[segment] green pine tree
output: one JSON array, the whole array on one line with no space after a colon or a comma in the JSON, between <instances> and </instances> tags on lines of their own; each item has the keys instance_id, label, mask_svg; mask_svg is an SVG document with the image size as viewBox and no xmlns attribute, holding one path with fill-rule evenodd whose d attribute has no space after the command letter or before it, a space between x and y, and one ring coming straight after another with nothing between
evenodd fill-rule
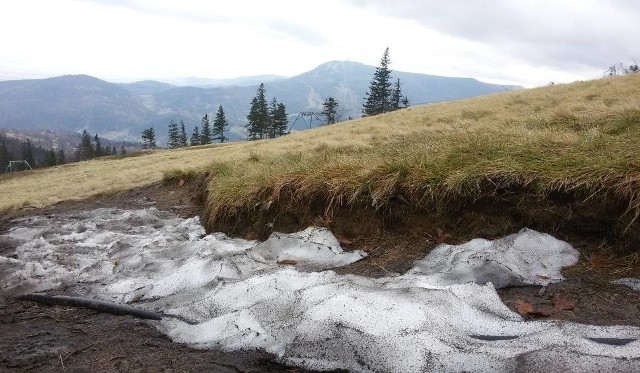
<instances>
[{"instance_id":1,"label":"green pine tree","mask_svg":"<svg viewBox=\"0 0 640 373\"><path fill-rule=\"evenodd\" d=\"M120 151L120 155L125 155L127 154L127 150L126 149L124 146L125 145L121 145Z\"/></svg>"},{"instance_id":2,"label":"green pine tree","mask_svg":"<svg viewBox=\"0 0 640 373\"><path fill-rule=\"evenodd\" d=\"M333 124L337 122L337 114L338 102L332 97L328 97L323 103L323 110L321 114L326 120L326 124Z\"/></svg>"},{"instance_id":3,"label":"green pine tree","mask_svg":"<svg viewBox=\"0 0 640 373\"><path fill-rule=\"evenodd\" d=\"M155 132L153 126L142 131L142 143L143 149L154 149L157 147L156 142L155 136Z\"/></svg>"},{"instance_id":4,"label":"green pine tree","mask_svg":"<svg viewBox=\"0 0 640 373\"><path fill-rule=\"evenodd\" d=\"M81 141L76 149L75 156L78 161L87 160L92 159L95 154L95 150L90 137L89 133L84 129L81 137Z\"/></svg>"},{"instance_id":5,"label":"green pine tree","mask_svg":"<svg viewBox=\"0 0 640 373\"><path fill-rule=\"evenodd\" d=\"M189 146L188 145L186 131L184 122L181 119L180 121L180 146L183 147Z\"/></svg>"},{"instance_id":6,"label":"green pine tree","mask_svg":"<svg viewBox=\"0 0 640 373\"><path fill-rule=\"evenodd\" d=\"M95 144L95 151L94 155L95 157L99 157L105 155L105 150L102 146L99 138L97 134L98 133L96 133L93 140Z\"/></svg>"},{"instance_id":7,"label":"green pine tree","mask_svg":"<svg viewBox=\"0 0 640 373\"><path fill-rule=\"evenodd\" d=\"M32 168L35 168L36 166L35 158L34 158L32 145L30 139L28 139L23 143L22 150L22 159L27 161Z\"/></svg>"},{"instance_id":8,"label":"green pine tree","mask_svg":"<svg viewBox=\"0 0 640 373\"><path fill-rule=\"evenodd\" d=\"M200 145L204 145L211 144L212 136L210 122L208 115L209 114L205 114L203 118L202 118L200 138Z\"/></svg>"},{"instance_id":9,"label":"green pine tree","mask_svg":"<svg viewBox=\"0 0 640 373\"><path fill-rule=\"evenodd\" d=\"M201 139L199 130L198 126L196 126L193 131L190 138L190 146L193 146L200 145L200 139Z\"/></svg>"},{"instance_id":10,"label":"green pine tree","mask_svg":"<svg viewBox=\"0 0 640 373\"><path fill-rule=\"evenodd\" d=\"M9 164L10 158L9 151L6 144L5 139L0 136L0 173L2 173L6 172L7 167Z\"/></svg>"},{"instance_id":11,"label":"green pine tree","mask_svg":"<svg viewBox=\"0 0 640 373\"><path fill-rule=\"evenodd\" d=\"M391 98L392 94L391 70L388 67L390 63L389 54L389 48L387 47L380 62L380 66L376 68L373 79L370 83L369 91L366 94L366 99L363 108L363 116L369 116L381 114L392 110Z\"/></svg>"},{"instance_id":12,"label":"green pine tree","mask_svg":"<svg viewBox=\"0 0 640 373\"><path fill-rule=\"evenodd\" d=\"M62 148L58 150L56 154L56 163L57 165L61 165L66 163L66 157L65 152L63 148Z\"/></svg>"},{"instance_id":13,"label":"green pine tree","mask_svg":"<svg viewBox=\"0 0 640 373\"><path fill-rule=\"evenodd\" d=\"M57 160L56 153L54 149L50 149L50 150L46 152L45 163L46 166L49 167L54 166L57 164Z\"/></svg>"},{"instance_id":14,"label":"green pine tree","mask_svg":"<svg viewBox=\"0 0 640 373\"><path fill-rule=\"evenodd\" d=\"M249 140L256 140L266 138L266 132L268 128L270 120L265 88L263 83L261 83L257 91L256 96L252 99L248 116L247 115L248 122L246 126Z\"/></svg>"},{"instance_id":15,"label":"green pine tree","mask_svg":"<svg viewBox=\"0 0 640 373\"><path fill-rule=\"evenodd\" d=\"M228 140L224 135L224 133L227 129L229 124L225 116L224 110L221 104L217 112L213 125L212 132L213 140L223 143Z\"/></svg>"},{"instance_id":16,"label":"green pine tree","mask_svg":"<svg viewBox=\"0 0 640 373\"><path fill-rule=\"evenodd\" d=\"M282 136L287 133L288 127L288 116L286 112L286 106L282 103L278 103L274 112L272 118L273 137L277 137Z\"/></svg>"},{"instance_id":17,"label":"green pine tree","mask_svg":"<svg viewBox=\"0 0 640 373\"><path fill-rule=\"evenodd\" d=\"M178 125L172 118L168 126L168 135L167 146L170 148L175 148L180 147L180 132L178 126Z\"/></svg>"}]
</instances>

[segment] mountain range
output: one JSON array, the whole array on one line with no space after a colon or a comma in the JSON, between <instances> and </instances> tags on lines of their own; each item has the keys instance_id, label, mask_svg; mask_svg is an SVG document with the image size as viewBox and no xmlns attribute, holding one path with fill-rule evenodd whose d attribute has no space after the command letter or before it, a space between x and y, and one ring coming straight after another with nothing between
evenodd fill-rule
<instances>
[{"instance_id":1,"label":"mountain range","mask_svg":"<svg viewBox=\"0 0 640 373\"><path fill-rule=\"evenodd\" d=\"M329 95L339 102L338 111L343 119L359 117L363 101L376 67L349 61L334 61L323 64L312 70L294 77L266 76L221 80L190 78L184 80L184 86L149 80L132 83L111 83L86 75L69 75L44 79L0 81L0 128L30 131L38 130L97 133L105 139L138 141L142 130L151 126L155 127L160 145L166 136L169 120L184 121L189 132L200 123L205 113L215 114L219 105L223 106L231 127L229 134L230 139L243 139L245 123L251 100L255 95L259 82L264 82L268 99L275 98L286 105L293 131L321 125L313 116L299 116L300 112L314 112L318 114L322 111L322 103ZM470 78L449 77L394 71L392 76L401 80L403 94L410 99L411 105L458 99L521 88L517 86L506 86L486 83Z\"/></svg>"}]
</instances>

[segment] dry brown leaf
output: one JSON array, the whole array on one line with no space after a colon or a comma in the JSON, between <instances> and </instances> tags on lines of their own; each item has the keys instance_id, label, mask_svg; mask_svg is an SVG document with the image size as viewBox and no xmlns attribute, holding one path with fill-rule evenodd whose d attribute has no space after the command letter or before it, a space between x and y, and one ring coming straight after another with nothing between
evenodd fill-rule
<instances>
[{"instance_id":1,"label":"dry brown leaf","mask_svg":"<svg viewBox=\"0 0 640 373\"><path fill-rule=\"evenodd\" d=\"M184 179L180 179L178 183L179 188L180 187L184 186L185 182L185 180Z\"/></svg>"},{"instance_id":2,"label":"dry brown leaf","mask_svg":"<svg viewBox=\"0 0 640 373\"><path fill-rule=\"evenodd\" d=\"M336 236L337 239L341 246L342 245L349 245L353 244L353 241L339 236Z\"/></svg>"},{"instance_id":3,"label":"dry brown leaf","mask_svg":"<svg viewBox=\"0 0 640 373\"><path fill-rule=\"evenodd\" d=\"M555 311L552 307L543 305L544 306L539 306L534 308L529 314L530 316L541 317L547 317L552 315L556 312Z\"/></svg>"},{"instance_id":4,"label":"dry brown leaf","mask_svg":"<svg viewBox=\"0 0 640 373\"><path fill-rule=\"evenodd\" d=\"M524 300L516 300L514 305L516 310L519 314L523 316L527 316L531 313L532 313L534 309L533 305L528 302Z\"/></svg>"},{"instance_id":5,"label":"dry brown leaf","mask_svg":"<svg viewBox=\"0 0 640 373\"><path fill-rule=\"evenodd\" d=\"M554 307L560 310L571 310L575 309L576 305L576 302L569 299L560 294L556 294L552 299L552 303Z\"/></svg>"},{"instance_id":6,"label":"dry brown leaf","mask_svg":"<svg viewBox=\"0 0 640 373\"><path fill-rule=\"evenodd\" d=\"M594 253L590 255L589 260L592 266L598 268L607 266L608 262L608 257L604 254L598 253Z\"/></svg>"},{"instance_id":7,"label":"dry brown leaf","mask_svg":"<svg viewBox=\"0 0 640 373\"><path fill-rule=\"evenodd\" d=\"M365 245L360 249L363 251L367 253L369 253L376 249L376 246L370 245Z\"/></svg>"}]
</instances>

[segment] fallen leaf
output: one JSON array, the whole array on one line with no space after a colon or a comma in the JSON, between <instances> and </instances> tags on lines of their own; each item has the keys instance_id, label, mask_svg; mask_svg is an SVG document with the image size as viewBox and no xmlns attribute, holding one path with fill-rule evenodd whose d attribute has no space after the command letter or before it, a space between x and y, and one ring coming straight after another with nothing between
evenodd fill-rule
<instances>
[{"instance_id":1,"label":"fallen leaf","mask_svg":"<svg viewBox=\"0 0 640 373\"><path fill-rule=\"evenodd\" d=\"M372 245L365 245L360 249L363 251L367 253L369 253L376 249L376 247Z\"/></svg>"},{"instance_id":2,"label":"fallen leaf","mask_svg":"<svg viewBox=\"0 0 640 373\"><path fill-rule=\"evenodd\" d=\"M353 241L345 238L339 237L341 236L336 236L337 239L341 246L342 245L349 245L353 244Z\"/></svg>"},{"instance_id":3,"label":"fallen leaf","mask_svg":"<svg viewBox=\"0 0 640 373\"><path fill-rule=\"evenodd\" d=\"M599 253L594 253L590 255L589 260L592 266L597 268L601 267L605 267L608 263L608 258L606 255Z\"/></svg>"},{"instance_id":4,"label":"fallen leaf","mask_svg":"<svg viewBox=\"0 0 640 373\"><path fill-rule=\"evenodd\" d=\"M281 260L277 262L278 264L283 265L296 265L298 261L290 259L284 259L286 260Z\"/></svg>"},{"instance_id":5,"label":"fallen leaf","mask_svg":"<svg viewBox=\"0 0 640 373\"><path fill-rule=\"evenodd\" d=\"M249 233L245 235L244 239L246 240L253 241L258 240L258 236L254 233Z\"/></svg>"},{"instance_id":6,"label":"fallen leaf","mask_svg":"<svg viewBox=\"0 0 640 373\"><path fill-rule=\"evenodd\" d=\"M528 316L534 309L533 305L524 300L516 300L514 305L516 310L520 315L524 316Z\"/></svg>"},{"instance_id":7,"label":"fallen leaf","mask_svg":"<svg viewBox=\"0 0 640 373\"><path fill-rule=\"evenodd\" d=\"M534 308L529 314L530 316L541 317L547 317L552 315L556 312L555 311L552 307L542 305L544 306L539 306Z\"/></svg>"},{"instance_id":8,"label":"fallen leaf","mask_svg":"<svg viewBox=\"0 0 640 373\"><path fill-rule=\"evenodd\" d=\"M184 179L180 179L178 183L178 186L181 187L185 184L185 180Z\"/></svg>"},{"instance_id":9,"label":"fallen leaf","mask_svg":"<svg viewBox=\"0 0 640 373\"><path fill-rule=\"evenodd\" d=\"M552 303L554 307L560 310L571 310L575 309L576 305L576 302L569 299L559 294L556 294L552 299Z\"/></svg>"}]
</instances>

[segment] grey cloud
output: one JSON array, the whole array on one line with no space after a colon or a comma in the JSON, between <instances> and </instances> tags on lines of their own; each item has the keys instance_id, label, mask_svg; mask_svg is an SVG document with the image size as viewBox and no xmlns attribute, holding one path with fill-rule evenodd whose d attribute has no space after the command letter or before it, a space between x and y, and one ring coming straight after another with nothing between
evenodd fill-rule
<instances>
[{"instance_id":1,"label":"grey cloud","mask_svg":"<svg viewBox=\"0 0 640 373\"><path fill-rule=\"evenodd\" d=\"M640 45L637 41L640 30L640 2L632 0L593 0L571 1L527 0L513 1L509 0L477 1L453 0L446 1L432 0L406 0L400 1L380 0L366 1L353 0L352 3L392 16L412 19L427 27L454 36L494 47L504 54L545 66L567 68L578 66L605 69L608 65L619 61L630 62L632 58L640 59Z\"/></svg>"}]
</instances>

